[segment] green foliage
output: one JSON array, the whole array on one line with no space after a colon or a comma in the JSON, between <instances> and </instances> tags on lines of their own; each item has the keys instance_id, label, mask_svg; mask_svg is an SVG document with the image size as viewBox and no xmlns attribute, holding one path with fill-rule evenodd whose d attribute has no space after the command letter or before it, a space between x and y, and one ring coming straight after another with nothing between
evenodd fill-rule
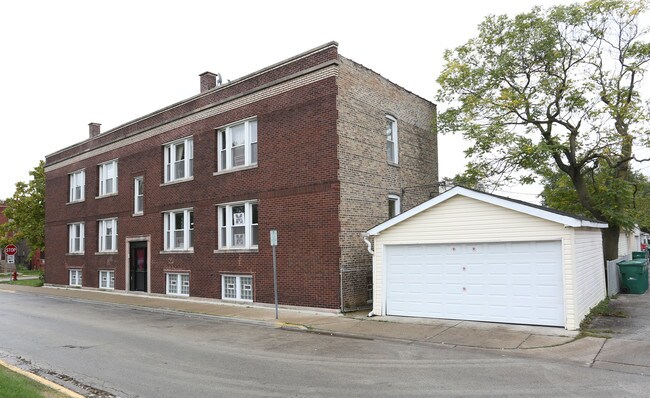
<instances>
[{"instance_id":1,"label":"green foliage","mask_svg":"<svg viewBox=\"0 0 650 398\"><path fill-rule=\"evenodd\" d=\"M634 200L631 162L644 161L635 157L633 148L650 144L649 112L638 90L650 59L650 44L642 41L646 31L639 26L639 15L647 9L647 0L593 0L586 3L542 9L538 7L517 16L489 16L478 27L478 36L452 51L445 52L445 66L439 77L438 102L451 104L439 117L439 132L462 133L473 145L465 152L469 160L467 171L459 179L494 187L516 183L526 184L542 181L561 190L557 193L547 193L548 198L565 210L573 210L607 222L613 230L633 224L635 215L629 211Z\"/></svg>"},{"instance_id":2,"label":"green foliage","mask_svg":"<svg viewBox=\"0 0 650 398\"><path fill-rule=\"evenodd\" d=\"M42 161L29 173L31 177L30 182L20 182L16 183L16 189L12 197L6 200L6 204L5 215L9 220L6 224L0 225L0 245L4 246L10 243L16 244L25 238L33 252L37 249L44 250L44 227L45 211L44 207L45 193L45 183L44 162Z\"/></svg>"}]
</instances>

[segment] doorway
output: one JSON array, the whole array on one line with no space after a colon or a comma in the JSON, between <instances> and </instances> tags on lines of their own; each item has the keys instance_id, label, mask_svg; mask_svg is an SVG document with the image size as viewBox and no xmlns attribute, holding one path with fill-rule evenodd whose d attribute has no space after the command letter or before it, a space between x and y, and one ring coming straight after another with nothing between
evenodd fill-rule
<instances>
[{"instance_id":1,"label":"doorway","mask_svg":"<svg viewBox=\"0 0 650 398\"><path fill-rule=\"evenodd\" d=\"M147 271L148 267L147 260L147 241L132 241L130 244L130 265L129 263L130 275L130 291L136 291L147 292Z\"/></svg>"}]
</instances>

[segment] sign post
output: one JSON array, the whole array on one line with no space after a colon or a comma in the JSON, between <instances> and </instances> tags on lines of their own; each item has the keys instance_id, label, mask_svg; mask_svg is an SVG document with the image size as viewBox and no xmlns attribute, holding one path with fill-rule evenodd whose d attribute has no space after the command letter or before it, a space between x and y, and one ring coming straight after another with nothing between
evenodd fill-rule
<instances>
[{"instance_id":1,"label":"sign post","mask_svg":"<svg viewBox=\"0 0 650 398\"><path fill-rule=\"evenodd\" d=\"M277 230L270 230L270 243L272 247L273 263L274 290L275 300L275 319L278 320L278 295L277 278L276 257L277 235Z\"/></svg>"}]
</instances>

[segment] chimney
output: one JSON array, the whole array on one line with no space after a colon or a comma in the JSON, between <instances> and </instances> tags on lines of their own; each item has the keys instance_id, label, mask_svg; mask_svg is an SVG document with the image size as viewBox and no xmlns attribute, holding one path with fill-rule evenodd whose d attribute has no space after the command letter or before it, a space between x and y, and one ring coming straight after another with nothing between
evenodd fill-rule
<instances>
[{"instance_id":1,"label":"chimney","mask_svg":"<svg viewBox=\"0 0 650 398\"><path fill-rule=\"evenodd\" d=\"M89 138L92 138L97 136L100 135L101 131L100 126L102 125L99 123L89 123Z\"/></svg>"},{"instance_id":2,"label":"chimney","mask_svg":"<svg viewBox=\"0 0 650 398\"><path fill-rule=\"evenodd\" d=\"M210 90L214 88L221 83L221 77L218 73L206 72L200 74L200 92L202 93L206 91Z\"/></svg>"}]
</instances>

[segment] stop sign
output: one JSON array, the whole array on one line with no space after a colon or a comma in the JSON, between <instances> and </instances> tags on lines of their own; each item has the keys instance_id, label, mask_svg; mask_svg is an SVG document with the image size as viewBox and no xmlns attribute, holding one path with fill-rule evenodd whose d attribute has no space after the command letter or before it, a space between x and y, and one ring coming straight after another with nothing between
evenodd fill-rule
<instances>
[{"instance_id":1,"label":"stop sign","mask_svg":"<svg viewBox=\"0 0 650 398\"><path fill-rule=\"evenodd\" d=\"M9 245L7 245L4 251L6 255L15 255L17 251L17 247L15 245L11 244Z\"/></svg>"}]
</instances>

